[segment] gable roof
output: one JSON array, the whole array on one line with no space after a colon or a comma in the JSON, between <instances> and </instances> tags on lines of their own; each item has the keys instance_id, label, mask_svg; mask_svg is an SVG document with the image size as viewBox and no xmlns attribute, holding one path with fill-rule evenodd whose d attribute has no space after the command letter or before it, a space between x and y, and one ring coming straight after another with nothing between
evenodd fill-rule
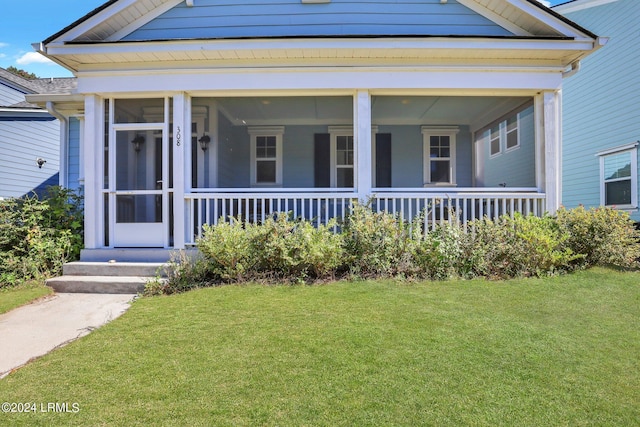
<instances>
[{"instance_id":1,"label":"gable roof","mask_svg":"<svg viewBox=\"0 0 640 427\"><path fill-rule=\"evenodd\" d=\"M114 41L122 39L147 23L184 2L184 0L110 0L63 29L44 40L43 44L55 42L85 42ZM510 31L516 36L561 36L597 38L596 35L535 0L517 0L513 2L502 0L452 0L472 10ZM414 36L428 36L433 34L421 33ZM345 37L350 34L340 34Z\"/></svg>"},{"instance_id":2,"label":"gable roof","mask_svg":"<svg viewBox=\"0 0 640 427\"><path fill-rule=\"evenodd\" d=\"M280 1L278 10L267 0L254 4L222 2L210 0L151 0L111 0L47 39L36 48L44 55L73 71L102 64L121 65L135 63L172 63L219 60L257 60L275 58L306 59L307 49L325 49L314 57L343 58L346 53L351 58L468 58L470 52L481 52L488 58L552 61L564 67L598 47L597 36L534 0L427 0L408 3L380 2L373 12L371 6L357 0L342 1L338 0L322 4L304 4L298 0ZM261 22L267 18L276 21L278 25ZM401 44L383 43L402 38ZM397 21L397 25L386 25L391 18ZM447 19L451 25L441 25L441 19ZM377 55L370 56L370 49L374 49ZM371 19L354 23L353 19ZM420 13L414 13L412 8L419 8Z\"/></svg>"}]
</instances>

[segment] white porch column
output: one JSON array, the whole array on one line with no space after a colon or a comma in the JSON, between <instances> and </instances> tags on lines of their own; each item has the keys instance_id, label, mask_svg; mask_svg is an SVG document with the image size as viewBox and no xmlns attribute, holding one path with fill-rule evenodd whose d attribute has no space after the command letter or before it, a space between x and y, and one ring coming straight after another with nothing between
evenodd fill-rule
<instances>
[{"instance_id":1,"label":"white porch column","mask_svg":"<svg viewBox=\"0 0 640 427\"><path fill-rule=\"evenodd\" d=\"M354 98L354 129L355 171L355 184L358 197L361 201L366 201L371 194L372 184L372 143L371 120L371 98L368 90L358 90Z\"/></svg>"},{"instance_id":2,"label":"white porch column","mask_svg":"<svg viewBox=\"0 0 640 427\"><path fill-rule=\"evenodd\" d=\"M536 184L539 190L544 191L546 195L546 210L553 215L561 205L561 190L562 186L561 159L562 150L561 95L559 91L545 91L535 97L536 135Z\"/></svg>"},{"instance_id":3,"label":"white porch column","mask_svg":"<svg viewBox=\"0 0 640 427\"><path fill-rule=\"evenodd\" d=\"M190 190L191 178L191 168L187 163L190 159L189 152L191 136L190 113L190 97L184 93L180 93L173 96L173 181L174 186L173 191L174 214L173 218L174 242L174 249L183 249L185 245L186 228L185 217L186 212L185 193Z\"/></svg>"},{"instance_id":4,"label":"white porch column","mask_svg":"<svg viewBox=\"0 0 640 427\"><path fill-rule=\"evenodd\" d=\"M104 246L104 218L102 206L102 183L104 154L102 149L104 134L104 116L102 99L95 95L86 95L85 101L84 137L81 141L83 156L84 180L84 243L86 249L93 249Z\"/></svg>"}]
</instances>

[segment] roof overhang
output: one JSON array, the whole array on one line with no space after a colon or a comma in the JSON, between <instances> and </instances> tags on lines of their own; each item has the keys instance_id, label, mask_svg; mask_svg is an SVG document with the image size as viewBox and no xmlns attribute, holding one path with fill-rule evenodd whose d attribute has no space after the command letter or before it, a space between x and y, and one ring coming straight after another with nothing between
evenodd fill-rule
<instances>
[{"instance_id":1,"label":"roof overhang","mask_svg":"<svg viewBox=\"0 0 640 427\"><path fill-rule=\"evenodd\" d=\"M383 61L387 64L400 63L439 64L463 64L509 65L517 63L560 67L564 68L599 48L605 42L600 39L577 39L562 37L401 37L299 38L176 40L124 42L80 42L52 43L39 46L41 53L75 72L131 67L139 69L159 67L165 69L204 65L211 67L239 66L245 63L252 66L279 66L283 65L316 66L324 64L337 65L363 64Z\"/></svg>"}]
</instances>

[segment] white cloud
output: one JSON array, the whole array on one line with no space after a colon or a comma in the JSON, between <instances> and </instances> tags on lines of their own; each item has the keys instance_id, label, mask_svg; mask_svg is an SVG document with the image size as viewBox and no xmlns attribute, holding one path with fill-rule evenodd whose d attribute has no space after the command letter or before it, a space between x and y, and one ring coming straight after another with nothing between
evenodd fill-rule
<instances>
[{"instance_id":1,"label":"white cloud","mask_svg":"<svg viewBox=\"0 0 640 427\"><path fill-rule=\"evenodd\" d=\"M536 0L540 3L547 7L550 7L551 5L550 1L546 0Z\"/></svg>"},{"instance_id":2,"label":"white cloud","mask_svg":"<svg viewBox=\"0 0 640 427\"><path fill-rule=\"evenodd\" d=\"M0 48L8 47L9 45L8 43L0 42Z\"/></svg>"},{"instance_id":3,"label":"white cloud","mask_svg":"<svg viewBox=\"0 0 640 427\"><path fill-rule=\"evenodd\" d=\"M36 63L43 64L54 64L52 61L37 52L28 52L23 55L16 60L16 63L20 65L27 65Z\"/></svg>"}]
</instances>

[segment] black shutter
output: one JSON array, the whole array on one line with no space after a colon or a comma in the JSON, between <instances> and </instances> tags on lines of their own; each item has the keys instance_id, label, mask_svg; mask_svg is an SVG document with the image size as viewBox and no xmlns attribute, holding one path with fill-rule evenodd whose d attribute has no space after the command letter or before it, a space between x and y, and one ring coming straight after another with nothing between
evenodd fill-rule
<instances>
[{"instance_id":1,"label":"black shutter","mask_svg":"<svg viewBox=\"0 0 640 427\"><path fill-rule=\"evenodd\" d=\"M380 134L376 134L376 156L375 160L376 178L375 187L380 188L387 188L392 186L391 169L391 133L382 133Z\"/></svg>"},{"instance_id":2,"label":"black shutter","mask_svg":"<svg viewBox=\"0 0 640 427\"><path fill-rule=\"evenodd\" d=\"M331 186L330 179L330 134L314 134L314 183L316 188L327 188Z\"/></svg>"}]
</instances>

